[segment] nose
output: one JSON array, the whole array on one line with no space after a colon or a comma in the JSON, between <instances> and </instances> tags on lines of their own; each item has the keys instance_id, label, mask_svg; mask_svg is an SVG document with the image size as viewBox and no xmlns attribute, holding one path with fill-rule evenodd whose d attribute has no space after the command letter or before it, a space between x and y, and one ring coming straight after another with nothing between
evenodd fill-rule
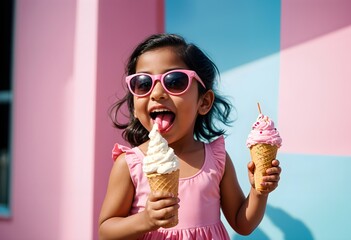
<instances>
[{"instance_id":1,"label":"nose","mask_svg":"<svg viewBox=\"0 0 351 240\"><path fill-rule=\"evenodd\" d=\"M167 97L167 94L160 81L156 81L154 87L151 92L150 96L152 100L156 100L163 99Z\"/></svg>"}]
</instances>

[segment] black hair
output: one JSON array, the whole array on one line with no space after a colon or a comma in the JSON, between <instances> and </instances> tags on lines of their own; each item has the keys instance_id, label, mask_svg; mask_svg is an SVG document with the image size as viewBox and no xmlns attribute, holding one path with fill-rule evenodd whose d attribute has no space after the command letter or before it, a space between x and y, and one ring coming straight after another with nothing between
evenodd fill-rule
<instances>
[{"instance_id":1,"label":"black hair","mask_svg":"<svg viewBox=\"0 0 351 240\"><path fill-rule=\"evenodd\" d=\"M205 115L198 115L194 127L194 138L200 140L209 141L221 135L225 134L225 130L214 124L216 118L224 125L229 126L231 122L230 118L230 114L232 107L231 103L224 97L218 95L214 89L214 84L218 81L219 75L218 67L210 60L208 56L195 45L191 43L187 43L183 37L175 34L168 34L164 33L152 35L139 44L134 50L131 55L125 69L125 74L130 75L136 73L136 65L139 56L148 51L163 47L173 47L175 51L189 68L197 73L206 86L206 90L199 84L198 90L200 96L210 89L214 91L215 97L213 105L210 111ZM114 126L119 129L123 129L123 138L133 146L137 146L143 143L149 139L148 134L148 130L144 128L138 119L134 117L134 107L133 96L128 90L127 93L123 98L118 100L110 109L110 113ZM123 104L127 104L129 119L129 123L120 123L117 118L122 109Z\"/></svg>"}]
</instances>

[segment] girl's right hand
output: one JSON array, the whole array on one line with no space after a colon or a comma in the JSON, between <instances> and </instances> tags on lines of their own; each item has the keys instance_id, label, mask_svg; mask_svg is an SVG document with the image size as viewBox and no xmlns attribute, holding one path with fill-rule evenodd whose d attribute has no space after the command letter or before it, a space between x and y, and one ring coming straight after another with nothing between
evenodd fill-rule
<instances>
[{"instance_id":1,"label":"girl's right hand","mask_svg":"<svg viewBox=\"0 0 351 240\"><path fill-rule=\"evenodd\" d=\"M147 222L149 223L152 230L155 230L173 221L175 217L175 212L179 207L179 198L169 193L159 192L153 192L155 193L150 193L148 199L146 203L145 212Z\"/></svg>"}]
</instances>

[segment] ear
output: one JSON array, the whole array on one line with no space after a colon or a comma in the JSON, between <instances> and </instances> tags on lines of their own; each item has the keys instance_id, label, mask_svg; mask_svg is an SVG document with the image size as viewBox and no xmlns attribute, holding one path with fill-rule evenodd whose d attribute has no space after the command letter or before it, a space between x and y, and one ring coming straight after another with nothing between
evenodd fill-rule
<instances>
[{"instance_id":1,"label":"ear","mask_svg":"<svg viewBox=\"0 0 351 240\"><path fill-rule=\"evenodd\" d=\"M201 115L205 115L211 110L215 97L214 92L212 90L208 90L202 97L201 95L200 104L200 105L198 109L198 113Z\"/></svg>"}]
</instances>

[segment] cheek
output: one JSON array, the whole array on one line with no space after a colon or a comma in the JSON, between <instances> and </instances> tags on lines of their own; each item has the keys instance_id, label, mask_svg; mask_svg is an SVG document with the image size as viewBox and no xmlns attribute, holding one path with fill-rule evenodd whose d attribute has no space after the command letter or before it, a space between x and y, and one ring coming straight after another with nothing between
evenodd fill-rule
<instances>
[{"instance_id":1,"label":"cheek","mask_svg":"<svg viewBox=\"0 0 351 240\"><path fill-rule=\"evenodd\" d=\"M139 99L135 98L134 101L134 115L136 118L140 118L141 116L145 115L145 112L147 112L147 101L144 100L146 99Z\"/></svg>"},{"instance_id":2,"label":"cheek","mask_svg":"<svg viewBox=\"0 0 351 240\"><path fill-rule=\"evenodd\" d=\"M196 115L198 111L199 105L199 100L196 95L195 97L194 95L182 99L182 100L177 102L177 107L181 112L186 113L190 118L190 115Z\"/></svg>"}]
</instances>

